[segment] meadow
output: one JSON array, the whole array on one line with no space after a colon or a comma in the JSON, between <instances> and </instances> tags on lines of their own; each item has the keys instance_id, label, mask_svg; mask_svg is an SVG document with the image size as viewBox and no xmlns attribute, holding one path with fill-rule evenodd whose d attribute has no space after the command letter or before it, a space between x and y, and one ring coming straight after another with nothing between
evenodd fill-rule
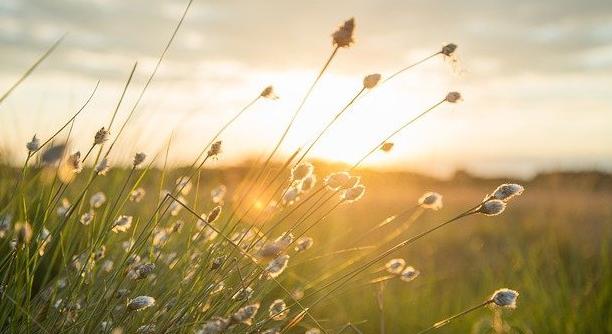
<instances>
[{"instance_id":1,"label":"meadow","mask_svg":"<svg viewBox=\"0 0 612 334\"><path fill-rule=\"evenodd\" d=\"M83 116L98 86L78 110L68 115L63 126L42 138L34 136L20 148L28 154L23 162L3 153L0 171L0 330L4 333L337 333L600 333L612 331L609 254L612 176L601 173L547 173L528 180L484 179L462 172L443 180L416 174L363 168L362 162L393 149L393 139L440 106L462 102L462 95L455 91L445 92L427 109L414 112L391 133L381 135L382 141L364 149L364 156L353 164L332 164L311 159L309 152L360 98L413 67L437 57L452 61L457 45L451 43L388 76L375 73L364 76L361 88L315 137L286 158L278 152L300 111L337 54L353 45L354 19L345 20L331 35L332 49L278 141L261 157L230 168L210 169L206 163L223 157L223 135L255 102L277 99L273 86L266 87L200 146L201 152L190 165L178 167L168 160L171 139L160 152L133 152L130 161L113 162L115 145L135 113L189 9L189 4L133 106L126 111L123 100L138 64L134 64L114 111L87 143L75 143L71 137L76 118ZM61 39L0 98L0 105L60 43Z\"/></svg>"}]
</instances>

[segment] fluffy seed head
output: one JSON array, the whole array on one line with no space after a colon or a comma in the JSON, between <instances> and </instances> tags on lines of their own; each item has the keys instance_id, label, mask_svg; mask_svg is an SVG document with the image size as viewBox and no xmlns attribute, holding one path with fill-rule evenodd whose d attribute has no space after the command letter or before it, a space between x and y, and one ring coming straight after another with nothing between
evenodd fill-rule
<instances>
[{"instance_id":1,"label":"fluffy seed head","mask_svg":"<svg viewBox=\"0 0 612 334\"><path fill-rule=\"evenodd\" d=\"M395 258L397 259L392 259L388 261L385 265L386 270L390 273L393 274L400 274L404 268L406 264L405 260L401 258Z\"/></svg>"},{"instance_id":2,"label":"fluffy seed head","mask_svg":"<svg viewBox=\"0 0 612 334\"><path fill-rule=\"evenodd\" d=\"M496 305L500 307L504 307L513 309L516 308L516 304L519 294L517 291L505 288L495 291L492 296L491 299Z\"/></svg>"},{"instance_id":3,"label":"fluffy seed head","mask_svg":"<svg viewBox=\"0 0 612 334\"><path fill-rule=\"evenodd\" d=\"M232 321L238 323L243 323L247 325L251 325L253 317L256 315L260 305L259 303L254 303L256 304L251 304L243 307L238 310L237 312L232 315Z\"/></svg>"},{"instance_id":4,"label":"fluffy seed head","mask_svg":"<svg viewBox=\"0 0 612 334\"><path fill-rule=\"evenodd\" d=\"M446 97L445 100L450 103L455 103L459 102L462 98L461 94L458 92L449 92Z\"/></svg>"},{"instance_id":5,"label":"fluffy seed head","mask_svg":"<svg viewBox=\"0 0 612 334\"><path fill-rule=\"evenodd\" d=\"M155 300L153 297L147 296L139 296L132 299L130 300L127 305L127 310L130 311L140 311L147 308L152 306L155 305Z\"/></svg>"},{"instance_id":6,"label":"fluffy seed head","mask_svg":"<svg viewBox=\"0 0 612 334\"><path fill-rule=\"evenodd\" d=\"M98 175L105 175L108 171L110 168L110 166L107 158L104 158L96 165L95 170Z\"/></svg>"},{"instance_id":7,"label":"fluffy seed head","mask_svg":"<svg viewBox=\"0 0 612 334\"><path fill-rule=\"evenodd\" d=\"M342 48L350 47L354 42L353 35L355 24L354 18L350 18L350 19L344 22L342 26L340 26L332 35L334 47L335 46Z\"/></svg>"},{"instance_id":8,"label":"fluffy seed head","mask_svg":"<svg viewBox=\"0 0 612 334\"><path fill-rule=\"evenodd\" d=\"M43 256L45 252L46 246L50 243L52 238L51 237L50 232L47 228L43 226L37 237L37 241L39 242L39 247L38 252L40 256Z\"/></svg>"},{"instance_id":9,"label":"fluffy seed head","mask_svg":"<svg viewBox=\"0 0 612 334\"><path fill-rule=\"evenodd\" d=\"M71 167L74 173L77 174L81 172L83 168L83 164L81 160L81 155L80 151L78 151L73 154L72 154L68 157L67 162L68 166Z\"/></svg>"},{"instance_id":10,"label":"fluffy seed head","mask_svg":"<svg viewBox=\"0 0 612 334\"><path fill-rule=\"evenodd\" d=\"M278 97L275 93L273 87L274 86L268 86L261 92L260 96L264 98L270 99L274 100L279 98Z\"/></svg>"},{"instance_id":11,"label":"fluffy seed head","mask_svg":"<svg viewBox=\"0 0 612 334\"><path fill-rule=\"evenodd\" d=\"M136 167L137 167L142 164L145 160L147 156L145 153L141 152L137 153L136 153L133 159L133 166Z\"/></svg>"},{"instance_id":12,"label":"fluffy seed head","mask_svg":"<svg viewBox=\"0 0 612 334\"><path fill-rule=\"evenodd\" d=\"M290 310L287 307L285 302L281 299L275 299L271 304L269 308L269 314L271 319L279 321L284 320L288 314Z\"/></svg>"},{"instance_id":13,"label":"fluffy seed head","mask_svg":"<svg viewBox=\"0 0 612 334\"><path fill-rule=\"evenodd\" d=\"M313 238L309 237L302 237L297 240L295 248L294 248L296 252L302 252L312 247L314 243L314 242Z\"/></svg>"},{"instance_id":14,"label":"fluffy seed head","mask_svg":"<svg viewBox=\"0 0 612 334\"><path fill-rule=\"evenodd\" d=\"M506 201L512 198L512 197L521 195L524 191L524 187L518 184L502 184L496 188L492 195L496 199Z\"/></svg>"},{"instance_id":15,"label":"fluffy seed head","mask_svg":"<svg viewBox=\"0 0 612 334\"><path fill-rule=\"evenodd\" d=\"M180 192L181 194L185 196L189 194L192 188L192 182L191 182L189 177L187 176L182 176L177 178L175 182L176 186L176 187Z\"/></svg>"},{"instance_id":16,"label":"fluffy seed head","mask_svg":"<svg viewBox=\"0 0 612 334\"><path fill-rule=\"evenodd\" d=\"M224 198L227 191L227 187L224 185L220 185L215 188L211 190L211 199L213 203L218 204L222 203Z\"/></svg>"},{"instance_id":17,"label":"fluffy seed head","mask_svg":"<svg viewBox=\"0 0 612 334\"><path fill-rule=\"evenodd\" d=\"M222 141L217 141L211 145L211 147L208 152L208 156L211 157L216 157L221 153L221 149Z\"/></svg>"},{"instance_id":18,"label":"fluffy seed head","mask_svg":"<svg viewBox=\"0 0 612 334\"><path fill-rule=\"evenodd\" d=\"M145 279L147 277L154 271L156 267L154 263L147 263L145 264L140 264L135 267L130 273L130 278L137 280Z\"/></svg>"},{"instance_id":19,"label":"fluffy seed head","mask_svg":"<svg viewBox=\"0 0 612 334\"><path fill-rule=\"evenodd\" d=\"M265 269L265 275L266 279L270 279L278 277L286 268L288 263L289 257L290 256L285 254L278 257L270 262Z\"/></svg>"},{"instance_id":20,"label":"fluffy seed head","mask_svg":"<svg viewBox=\"0 0 612 334\"><path fill-rule=\"evenodd\" d=\"M130 201L138 203L139 202L143 199L146 194L146 191L141 187L139 187L130 192L129 199Z\"/></svg>"},{"instance_id":21,"label":"fluffy seed head","mask_svg":"<svg viewBox=\"0 0 612 334\"><path fill-rule=\"evenodd\" d=\"M10 229L11 227L12 220L12 216L10 215L6 215L1 217L0 218L0 238L4 238Z\"/></svg>"},{"instance_id":22,"label":"fluffy seed head","mask_svg":"<svg viewBox=\"0 0 612 334\"><path fill-rule=\"evenodd\" d=\"M390 142L386 142L379 148L384 152L389 152L393 149L394 145L394 143Z\"/></svg>"},{"instance_id":23,"label":"fluffy seed head","mask_svg":"<svg viewBox=\"0 0 612 334\"><path fill-rule=\"evenodd\" d=\"M211 210L208 214L206 219L207 223L211 224L216 221L219 217L222 210L222 208L221 206L217 206Z\"/></svg>"},{"instance_id":24,"label":"fluffy seed head","mask_svg":"<svg viewBox=\"0 0 612 334\"><path fill-rule=\"evenodd\" d=\"M300 191L299 184L294 184L283 194L282 201L281 201L284 206L292 205L293 204L299 199Z\"/></svg>"},{"instance_id":25,"label":"fluffy seed head","mask_svg":"<svg viewBox=\"0 0 612 334\"><path fill-rule=\"evenodd\" d=\"M400 275L400 279L406 282L409 282L413 280L417 277L419 276L420 272L411 266L407 266L401 273Z\"/></svg>"},{"instance_id":26,"label":"fluffy seed head","mask_svg":"<svg viewBox=\"0 0 612 334\"><path fill-rule=\"evenodd\" d=\"M79 221L80 223L84 225L89 225L93 220L94 216L94 212L92 209L91 211L83 213L80 218Z\"/></svg>"},{"instance_id":27,"label":"fluffy seed head","mask_svg":"<svg viewBox=\"0 0 612 334\"><path fill-rule=\"evenodd\" d=\"M312 189L316 183L317 180L316 175L312 174L303 179L300 185L300 191L302 192L306 192Z\"/></svg>"},{"instance_id":28,"label":"fluffy seed head","mask_svg":"<svg viewBox=\"0 0 612 334\"><path fill-rule=\"evenodd\" d=\"M364 88L368 89L372 89L373 88L378 84L381 79L381 75L377 73L373 74L371 74L366 76L363 80L363 84Z\"/></svg>"},{"instance_id":29,"label":"fluffy seed head","mask_svg":"<svg viewBox=\"0 0 612 334\"><path fill-rule=\"evenodd\" d=\"M450 43L445 45L444 45L441 51L440 51L443 55L447 56L451 56L455 51L457 49L457 45L452 43Z\"/></svg>"},{"instance_id":30,"label":"fluffy seed head","mask_svg":"<svg viewBox=\"0 0 612 334\"><path fill-rule=\"evenodd\" d=\"M240 288L232 297L233 300L236 300L241 301L250 299L254 291L253 290L251 287L248 287L244 288Z\"/></svg>"},{"instance_id":31,"label":"fluffy seed head","mask_svg":"<svg viewBox=\"0 0 612 334\"><path fill-rule=\"evenodd\" d=\"M346 172L337 172L331 174L326 177L324 181L326 186L331 190L338 190L342 188L346 188L346 185L350 182L351 178L350 174Z\"/></svg>"},{"instance_id":32,"label":"fluffy seed head","mask_svg":"<svg viewBox=\"0 0 612 334\"><path fill-rule=\"evenodd\" d=\"M19 222L15 224L15 230L17 243L18 245L25 244L29 244L32 238L32 230L31 225L27 222Z\"/></svg>"},{"instance_id":33,"label":"fluffy seed head","mask_svg":"<svg viewBox=\"0 0 612 334\"><path fill-rule=\"evenodd\" d=\"M123 232L127 231L131 226L132 222L132 216L120 215L114 223L112 229L112 231L116 233Z\"/></svg>"},{"instance_id":34,"label":"fluffy seed head","mask_svg":"<svg viewBox=\"0 0 612 334\"><path fill-rule=\"evenodd\" d=\"M200 330L195 333L197 334L220 334L226 330L230 323L229 319L218 317L212 319L205 322L203 326Z\"/></svg>"},{"instance_id":35,"label":"fluffy seed head","mask_svg":"<svg viewBox=\"0 0 612 334\"><path fill-rule=\"evenodd\" d=\"M350 202L354 202L362 198L365 192L365 186L360 184L353 187L344 191L341 197L343 201Z\"/></svg>"},{"instance_id":36,"label":"fluffy seed head","mask_svg":"<svg viewBox=\"0 0 612 334\"><path fill-rule=\"evenodd\" d=\"M36 135L34 135L31 141L25 144L28 151L29 152L31 153L39 149L41 144L39 139L38 139Z\"/></svg>"},{"instance_id":37,"label":"fluffy seed head","mask_svg":"<svg viewBox=\"0 0 612 334\"><path fill-rule=\"evenodd\" d=\"M418 201L418 205L426 209L431 209L435 211L436 211L442 208L443 204L442 200L442 196L438 193L434 192L428 192L421 196Z\"/></svg>"},{"instance_id":38,"label":"fluffy seed head","mask_svg":"<svg viewBox=\"0 0 612 334\"><path fill-rule=\"evenodd\" d=\"M94 194L93 194L91 198L90 199L90 206L93 208L98 208L102 206L105 202L106 201L106 197L104 193L102 192L98 192Z\"/></svg>"},{"instance_id":39,"label":"fluffy seed head","mask_svg":"<svg viewBox=\"0 0 612 334\"><path fill-rule=\"evenodd\" d=\"M483 214L487 216L495 216L500 214L504 211L506 207L506 203L504 201L496 199L492 199L487 201L481 205L477 211L479 213Z\"/></svg>"},{"instance_id":40,"label":"fluffy seed head","mask_svg":"<svg viewBox=\"0 0 612 334\"><path fill-rule=\"evenodd\" d=\"M292 180L302 180L312 174L314 170L314 166L310 163L305 162L307 163L302 163L296 166L292 169Z\"/></svg>"},{"instance_id":41,"label":"fluffy seed head","mask_svg":"<svg viewBox=\"0 0 612 334\"><path fill-rule=\"evenodd\" d=\"M106 130L105 127L103 127L99 130L98 130L94 137L94 144L97 145L101 144L109 140L110 135L110 131Z\"/></svg>"}]
</instances>

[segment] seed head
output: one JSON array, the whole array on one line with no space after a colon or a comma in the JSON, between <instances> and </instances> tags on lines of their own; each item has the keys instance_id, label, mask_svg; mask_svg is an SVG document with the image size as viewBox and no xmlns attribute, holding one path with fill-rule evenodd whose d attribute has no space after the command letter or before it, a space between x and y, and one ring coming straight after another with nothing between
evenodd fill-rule
<instances>
[{"instance_id":1,"label":"seed head","mask_svg":"<svg viewBox=\"0 0 612 334\"><path fill-rule=\"evenodd\" d=\"M337 172L331 174L326 177L324 181L326 186L331 190L336 190L350 188L346 186L351 183L351 177L349 173L345 172Z\"/></svg>"},{"instance_id":2,"label":"seed head","mask_svg":"<svg viewBox=\"0 0 612 334\"><path fill-rule=\"evenodd\" d=\"M253 290L251 287L247 287L245 288L240 288L232 297L233 300L242 301L250 299L254 291Z\"/></svg>"},{"instance_id":3,"label":"seed head","mask_svg":"<svg viewBox=\"0 0 612 334\"><path fill-rule=\"evenodd\" d=\"M302 252L312 247L314 243L314 242L313 238L309 237L300 237L296 242L295 251L298 252Z\"/></svg>"},{"instance_id":4,"label":"seed head","mask_svg":"<svg viewBox=\"0 0 612 334\"><path fill-rule=\"evenodd\" d=\"M421 196L418 201L418 205L426 209L431 209L435 211L436 211L442 208L443 204L442 200L442 196L438 193L434 192L428 192Z\"/></svg>"},{"instance_id":5,"label":"seed head","mask_svg":"<svg viewBox=\"0 0 612 334\"><path fill-rule=\"evenodd\" d=\"M496 188L496 189L493 193L493 198L504 201L507 201L513 197L521 195L524 191L524 187L518 184L502 184Z\"/></svg>"},{"instance_id":6,"label":"seed head","mask_svg":"<svg viewBox=\"0 0 612 334\"><path fill-rule=\"evenodd\" d=\"M196 332L196 334L220 334L224 332L230 324L230 320L225 318L217 317L213 318L213 319L206 321L201 329Z\"/></svg>"},{"instance_id":7,"label":"seed head","mask_svg":"<svg viewBox=\"0 0 612 334\"><path fill-rule=\"evenodd\" d=\"M31 141L27 143L26 142L26 147L29 153L31 153L39 149L41 144L39 139L38 139L36 135L34 135Z\"/></svg>"},{"instance_id":8,"label":"seed head","mask_svg":"<svg viewBox=\"0 0 612 334\"><path fill-rule=\"evenodd\" d=\"M287 307L285 302L281 299L275 299L271 304L269 308L269 314L271 319L279 321L284 320L287 316L290 310Z\"/></svg>"},{"instance_id":9,"label":"seed head","mask_svg":"<svg viewBox=\"0 0 612 334\"><path fill-rule=\"evenodd\" d=\"M222 208L221 206L217 206L211 210L207 216L206 220L207 222L207 223L211 224L216 221L219 217L222 210Z\"/></svg>"},{"instance_id":10,"label":"seed head","mask_svg":"<svg viewBox=\"0 0 612 334\"><path fill-rule=\"evenodd\" d=\"M342 26L339 27L337 31L332 34L333 40L333 45L342 48L346 48L350 46L354 43L353 34L355 26L355 22L354 18L350 18L350 19L344 22Z\"/></svg>"},{"instance_id":11,"label":"seed head","mask_svg":"<svg viewBox=\"0 0 612 334\"><path fill-rule=\"evenodd\" d=\"M10 229L11 227L12 220L12 216L10 215L6 215L1 217L0 218L0 238L4 238Z\"/></svg>"},{"instance_id":12,"label":"seed head","mask_svg":"<svg viewBox=\"0 0 612 334\"><path fill-rule=\"evenodd\" d=\"M211 199L213 203L218 204L222 203L224 198L227 191L227 189L225 185L220 185L215 188L211 190Z\"/></svg>"},{"instance_id":13,"label":"seed head","mask_svg":"<svg viewBox=\"0 0 612 334\"><path fill-rule=\"evenodd\" d=\"M93 208L98 208L102 206L105 202L106 201L106 197L104 193L102 192L98 192L94 194L93 194L91 198L90 199L90 206Z\"/></svg>"},{"instance_id":14,"label":"seed head","mask_svg":"<svg viewBox=\"0 0 612 334\"><path fill-rule=\"evenodd\" d=\"M302 192L306 192L312 189L316 183L317 180L316 175L312 174L303 179L300 185L300 191Z\"/></svg>"},{"instance_id":15,"label":"seed head","mask_svg":"<svg viewBox=\"0 0 612 334\"><path fill-rule=\"evenodd\" d=\"M154 271L156 267L154 263L147 263L145 264L140 264L135 267L130 273L130 278L137 280L145 279L147 277Z\"/></svg>"},{"instance_id":16,"label":"seed head","mask_svg":"<svg viewBox=\"0 0 612 334\"><path fill-rule=\"evenodd\" d=\"M281 201L284 206L292 205L293 204L298 200L299 200L300 191L299 184L294 184L283 194L282 201Z\"/></svg>"},{"instance_id":17,"label":"seed head","mask_svg":"<svg viewBox=\"0 0 612 334\"><path fill-rule=\"evenodd\" d=\"M497 306L502 307L514 309L516 306L517 299L519 295L517 291L505 288L495 291L490 300L492 300Z\"/></svg>"},{"instance_id":18,"label":"seed head","mask_svg":"<svg viewBox=\"0 0 612 334\"><path fill-rule=\"evenodd\" d=\"M400 275L400 279L406 282L409 282L413 280L417 277L419 276L420 272L411 266L407 266L401 273Z\"/></svg>"},{"instance_id":19,"label":"seed head","mask_svg":"<svg viewBox=\"0 0 612 334\"><path fill-rule=\"evenodd\" d=\"M296 166L292 169L292 180L297 181L302 180L312 174L314 170L314 166L310 163L305 162L307 163L302 163Z\"/></svg>"},{"instance_id":20,"label":"seed head","mask_svg":"<svg viewBox=\"0 0 612 334\"><path fill-rule=\"evenodd\" d=\"M56 211L59 217L66 217L70 211L71 205L67 198L62 198L61 204L58 207Z\"/></svg>"},{"instance_id":21,"label":"seed head","mask_svg":"<svg viewBox=\"0 0 612 334\"><path fill-rule=\"evenodd\" d=\"M39 248L38 250L39 256L43 256L45 252L46 246L50 243L52 238L50 234L50 232L47 228L43 226L37 237L37 241L39 242Z\"/></svg>"},{"instance_id":22,"label":"seed head","mask_svg":"<svg viewBox=\"0 0 612 334\"><path fill-rule=\"evenodd\" d=\"M406 264L405 260L401 258L395 258L397 259L392 259L388 261L385 265L386 270L390 273L393 274L400 274L404 268Z\"/></svg>"},{"instance_id":23,"label":"seed head","mask_svg":"<svg viewBox=\"0 0 612 334\"><path fill-rule=\"evenodd\" d=\"M349 203L357 201L362 198L365 192L365 186L360 184L353 187L344 191L341 196L341 199L346 202Z\"/></svg>"},{"instance_id":24,"label":"seed head","mask_svg":"<svg viewBox=\"0 0 612 334\"><path fill-rule=\"evenodd\" d=\"M78 151L73 154L72 154L68 157L67 162L68 166L71 167L74 173L77 174L81 172L83 168L83 164L81 160L81 155L80 151Z\"/></svg>"},{"instance_id":25,"label":"seed head","mask_svg":"<svg viewBox=\"0 0 612 334\"><path fill-rule=\"evenodd\" d=\"M236 323L243 323L247 325L251 325L253 317L255 316L260 306L259 302L254 304L248 305L241 308L235 313L232 316L232 321Z\"/></svg>"},{"instance_id":26,"label":"seed head","mask_svg":"<svg viewBox=\"0 0 612 334\"><path fill-rule=\"evenodd\" d=\"M383 152L389 152L393 149L394 145L394 143L390 142L386 142L382 144L380 148Z\"/></svg>"},{"instance_id":27,"label":"seed head","mask_svg":"<svg viewBox=\"0 0 612 334\"><path fill-rule=\"evenodd\" d=\"M290 256L285 254L278 257L270 262L265 269L265 275L264 275L266 279L270 279L278 277L286 268L288 263L289 257Z\"/></svg>"},{"instance_id":28,"label":"seed head","mask_svg":"<svg viewBox=\"0 0 612 334\"><path fill-rule=\"evenodd\" d=\"M192 188L192 182L191 182L189 177L187 176L182 176L178 178L175 180L176 188L180 190L181 194L185 196L189 194L189 193Z\"/></svg>"},{"instance_id":29,"label":"seed head","mask_svg":"<svg viewBox=\"0 0 612 334\"><path fill-rule=\"evenodd\" d=\"M80 218L79 221L80 223L84 225L89 225L93 220L94 216L94 212L92 209L91 211L83 213Z\"/></svg>"},{"instance_id":30,"label":"seed head","mask_svg":"<svg viewBox=\"0 0 612 334\"><path fill-rule=\"evenodd\" d=\"M31 225L27 222L19 222L15 224L15 228L16 238L17 245L28 244L29 244L32 238L32 230Z\"/></svg>"},{"instance_id":31,"label":"seed head","mask_svg":"<svg viewBox=\"0 0 612 334\"><path fill-rule=\"evenodd\" d=\"M133 166L136 167L137 167L142 164L145 160L147 156L145 153L141 152L137 153L136 153L133 160Z\"/></svg>"},{"instance_id":32,"label":"seed head","mask_svg":"<svg viewBox=\"0 0 612 334\"><path fill-rule=\"evenodd\" d=\"M504 201L496 199L490 199L492 200L488 200L481 205L477 211L479 213L483 214L487 216L495 216L500 214L504 211L506 207L506 203Z\"/></svg>"},{"instance_id":33,"label":"seed head","mask_svg":"<svg viewBox=\"0 0 612 334\"><path fill-rule=\"evenodd\" d=\"M130 311L140 311L147 308L152 306L155 305L155 300L153 297L147 296L139 296L132 299L130 300L127 305L127 310Z\"/></svg>"},{"instance_id":34,"label":"seed head","mask_svg":"<svg viewBox=\"0 0 612 334\"><path fill-rule=\"evenodd\" d=\"M377 73L373 74L371 74L366 76L363 80L363 87L367 89L372 89L378 84L381 79L381 75Z\"/></svg>"},{"instance_id":35,"label":"seed head","mask_svg":"<svg viewBox=\"0 0 612 334\"><path fill-rule=\"evenodd\" d=\"M146 191L141 187L139 187L130 192L129 200L137 203L141 201L144 197L146 195Z\"/></svg>"},{"instance_id":36,"label":"seed head","mask_svg":"<svg viewBox=\"0 0 612 334\"><path fill-rule=\"evenodd\" d=\"M456 103L463 99L462 98L461 94L458 92L449 92L444 100L450 103Z\"/></svg>"},{"instance_id":37,"label":"seed head","mask_svg":"<svg viewBox=\"0 0 612 334\"><path fill-rule=\"evenodd\" d=\"M110 166L107 158L103 158L97 165L95 168L96 173L99 175L106 175L106 174L110 168Z\"/></svg>"},{"instance_id":38,"label":"seed head","mask_svg":"<svg viewBox=\"0 0 612 334\"><path fill-rule=\"evenodd\" d=\"M279 98L278 97L275 93L273 87L274 86L268 86L261 92L260 96L264 98L275 100Z\"/></svg>"},{"instance_id":39,"label":"seed head","mask_svg":"<svg viewBox=\"0 0 612 334\"><path fill-rule=\"evenodd\" d=\"M112 231L116 233L123 232L127 231L131 226L132 222L132 216L122 215L117 218L117 219L114 223L112 229Z\"/></svg>"},{"instance_id":40,"label":"seed head","mask_svg":"<svg viewBox=\"0 0 612 334\"><path fill-rule=\"evenodd\" d=\"M110 131L106 130L105 127L103 127L99 130L98 130L94 137L94 145L99 145L109 140L110 135Z\"/></svg>"},{"instance_id":41,"label":"seed head","mask_svg":"<svg viewBox=\"0 0 612 334\"><path fill-rule=\"evenodd\" d=\"M457 49L457 45L452 43L451 43L444 45L440 53L448 57L452 55L455 51Z\"/></svg>"},{"instance_id":42,"label":"seed head","mask_svg":"<svg viewBox=\"0 0 612 334\"><path fill-rule=\"evenodd\" d=\"M216 157L221 153L221 149L222 141L216 141L215 144L214 142L208 152L208 157Z\"/></svg>"}]
</instances>

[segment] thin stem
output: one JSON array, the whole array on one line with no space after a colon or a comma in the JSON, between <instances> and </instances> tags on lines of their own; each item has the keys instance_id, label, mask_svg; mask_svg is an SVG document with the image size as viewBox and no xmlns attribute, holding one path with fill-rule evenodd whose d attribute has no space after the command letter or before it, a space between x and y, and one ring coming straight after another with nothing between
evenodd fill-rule
<instances>
[{"instance_id":1,"label":"thin stem","mask_svg":"<svg viewBox=\"0 0 612 334\"><path fill-rule=\"evenodd\" d=\"M484 302L474 306L454 315L443 320L437 322L430 327L423 330L417 333L417 334L421 334L426 333L444 326L451 322L453 320L474 311L479 309L493 302L493 300L486 300Z\"/></svg>"}]
</instances>

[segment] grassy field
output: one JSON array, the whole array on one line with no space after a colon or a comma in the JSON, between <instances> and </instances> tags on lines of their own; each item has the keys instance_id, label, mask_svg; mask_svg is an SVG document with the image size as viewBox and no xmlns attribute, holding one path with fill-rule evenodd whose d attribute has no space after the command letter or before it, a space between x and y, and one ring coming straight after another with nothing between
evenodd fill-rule
<instances>
[{"instance_id":1,"label":"grassy field","mask_svg":"<svg viewBox=\"0 0 612 334\"><path fill-rule=\"evenodd\" d=\"M447 226L384 258L330 294L309 294L344 270L356 266L362 256L367 259L398 242L448 219L477 203L503 181L479 179L460 174L451 180L439 180L411 174L363 171L355 172L367 187L366 195L358 203L342 205L325 214L332 204L325 204L304 222L317 224L306 234L314 239L314 246L302 253L292 253L288 267L277 280L283 288L262 280L251 297L266 306L275 298L291 299L287 292L304 292L303 304L323 296L310 313L329 332L416 332L444 318L485 300L496 289L506 287L518 290L520 294L517 310L481 309L438 329L442 333L578 333L611 331L612 325L609 316L611 294L609 256L612 188L610 176L597 174L548 174L525 183L527 191L511 203L503 214L495 217L471 216ZM191 294L205 289L217 277L206 270L197 273L199 280L190 278L190 263L201 268L214 257L210 243L190 241L198 222L189 212L183 210L176 216L159 217L159 226L170 226L178 220L185 222L183 230L169 240L161 254L186 252L193 260L170 267L159 261L153 277L149 277L147 283L123 282L118 285L134 291L129 295L146 294L158 300L155 307L126 318L121 317L122 311L106 315L123 324L128 333L143 324L185 321L166 317L160 310L172 301L180 303L182 297L191 309L185 318L198 325L165 330L191 332L208 318L236 308L235 304L226 305L221 301L228 300L247 277L259 280L248 265L241 271L229 271L222 297L209 297L188 301ZM71 220L62 247L49 247L47 252L57 251L55 262L44 261L34 276L31 293L30 314L46 325L68 316L68 311L53 307L59 296L43 302L39 298L49 283L75 272L65 254L78 254L91 243L92 231L105 220L97 219L88 227ZM147 230L145 226L156 206L159 189L170 188L185 170L163 173L158 170L148 170L141 183L147 194L141 203L127 201L121 211L134 217L135 225L126 233L109 234L105 258L119 262L124 252L121 243ZM231 218L233 207L240 199L239 182L245 171L237 169L204 171L185 200L198 214L212 209L210 190L224 183L228 189L222 215L215 224L221 231ZM78 299L81 309L74 311L75 322L100 327L78 317L90 310L100 291L113 286L106 273L94 267L81 283ZM112 200L120 190L129 171L115 170L91 185L88 195L103 189L110 201L99 209L108 218ZM400 257L420 271L420 275L409 283L389 275L383 268L387 260ZM444 206L440 211L424 210L414 205L424 191L437 191L443 195ZM17 170L3 168L2 199L9 200ZM305 207L296 209L272 235L278 235L304 216ZM14 330L23 330L24 313L9 310L13 303L5 298L2 303L5 316L22 318ZM407 217L372 231L372 227L401 211ZM300 333L317 324L306 318L287 332ZM155 254L149 237L140 253L144 263ZM62 194L72 202L81 192L78 181ZM242 227L257 225L258 211L243 215ZM245 265L249 262L224 244L222 249ZM324 175L336 167L322 165L315 169L317 175ZM8 237L2 240L2 254L8 254ZM267 309L262 309L254 322L265 320ZM240 325L226 332L237 333L247 330ZM111 300L119 310L126 300ZM36 312L47 303L48 310L43 314ZM49 218L48 229L55 225L56 218ZM75 331L68 320L62 326ZM281 216L290 209L286 208L275 214ZM34 174L44 181L43 171ZM350 321L356 329L346 327ZM296 313L293 306L289 318Z\"/></svg>"}]
</instances>

